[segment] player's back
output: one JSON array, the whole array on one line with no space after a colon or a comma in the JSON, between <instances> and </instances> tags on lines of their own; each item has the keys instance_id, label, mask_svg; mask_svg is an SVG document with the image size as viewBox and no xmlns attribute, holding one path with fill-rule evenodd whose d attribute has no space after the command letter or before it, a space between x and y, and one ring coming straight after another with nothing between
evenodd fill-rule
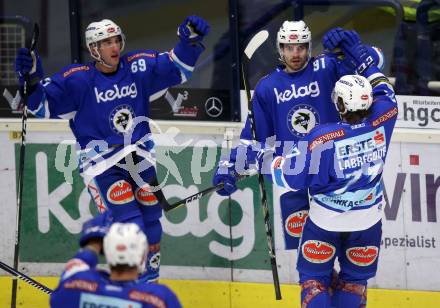
<instances>
[{"instance_id":1,"label":"player's back","mask_svg":"<svg viewBox=\"0 0 440 308\"><path fill-rule=\"evenodd\" d=\"M181 306L175 294L167 287L161 284L147 283L138 283L134 281L124 282L112 281L107 273L100 271L92 270L88 270L77 273L61 282L58 287L51 296L50 304L52 308L92 308L99 307L124 308L128 307L135 308L151 308L156 307L179 308Z\"/></svg>"},{"instance_id":2,"label":"player's back","mask_svg":"<svg viewBox=\"0 0 440 308\"><path fill-rule=\"evenodd\" d=\"M329 225L330 230L337 227L336 218L340 218L341 223L340 228L350 228L363 223L367 226L375 220L380 219L383 200L382 173L396 119L397 109L394 98L385 95L376 97L371 110L371 115L363 121L353 125L343 122L330 124L319 127L310 134L309 143L311 166L310 170L317 169L319 174L312 177L310 190L315 206L312 206L311 212L312 220L319 220L318 225ZM341 219L345 216L349 216L353 219Z\"/></svg>"}]
</instances>

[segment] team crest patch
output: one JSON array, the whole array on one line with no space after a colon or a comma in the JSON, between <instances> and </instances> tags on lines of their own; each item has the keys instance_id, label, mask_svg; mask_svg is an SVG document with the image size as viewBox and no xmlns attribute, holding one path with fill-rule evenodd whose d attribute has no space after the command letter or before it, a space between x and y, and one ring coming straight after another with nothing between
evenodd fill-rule
<instances>
[{"instance_id":1,"label":"team crest patch","mask_svg":"<svg viewBox=\"0 0 440 308\"><path fill-rule=\"evenodd\" d=\"M159 269L160 265L160 252L155 252L150 258L149 256L148 267L151 269L157 271Z\"/></svg>"},{"instance_id":2,"label":"team crest patch","mask_svg":"<svg viewBox=\"0 0 440 308\"><path fill-rule=\"evenodd\" d=\"M141 188L138 188L136 191L135 197L137 201L143 205L148 206L150 206L158 204L158 200L152 192L150 186L145 186Z\"/></svg>"},{"instance_id":3,"label":"team crest patch","mask_svg":"<svg viewBox=\"0 0 440 308\"><path fill-rule=\"evenodd\" d=\"M374 246L367 246L363 247L353 247L346 250L346 255L349 261L359 266L368 266L372 264L377 259L379 250L378 247Z\"/></svg>"},{"instance_id":4,"label":"team crest patch","mask_svg":"<svg viewBox=\"0 0 440 308\"><path fill-rule=\"evenodd\" d=\"M128 132L132 129L133 125L133 121L135 117L134 111L132 107L128 105L120 105L113 110L110 115L109 122L112 130L118 134L124 134Z\"/></svg>"},{"instance_id":5,"label":"team crest patch","mask_svg":"<svg viewBox=\"0 0 440 308\"><path fill-rule=\"evenodd\" d=\"M119 204L124 204L130 202L134 200L134 195L133 193L131 184L124 180L121 180L116 182L110 186L107 192L107 198L111 203L121 205Z\"/></svg>"},{"instance_id":6,"label":"team crest patch","mask_svg":"<svg viewBox=\"0 0 440 308\"><path fill-rule=\"evenodd\" d=\"M334 246L326 242L315 240L309 240L304 242L302 246L302 254L307 261L314 263L323 263L327 262L333 258L335 254L336 250Z\"/></svg>"},{"instance_id":7,"label":"team crest patch","mask_svg":"<svg viewBox=\"0 0 440 308\"><path fill-rule=\"evenodd\" d=\"M288 216L285 223L285 228L288 234L294 237L300 237L307 217L308 217L308 211L304 210L296 212Z\"/></svg>"},{"instance_id":8,"label":"team crest patch","mask_svg":"<svg viewBox=\"0 0 440 308\"><path fill-rule=\"evenodd\" d=\"M289 129L292 134L298 137L303 137L307 135L315 126L319 125L320 121L319 115L316 109L310 105L304 104L299 104L290 109L287 115L287 125Z\"/></svg>"}]
</instances>

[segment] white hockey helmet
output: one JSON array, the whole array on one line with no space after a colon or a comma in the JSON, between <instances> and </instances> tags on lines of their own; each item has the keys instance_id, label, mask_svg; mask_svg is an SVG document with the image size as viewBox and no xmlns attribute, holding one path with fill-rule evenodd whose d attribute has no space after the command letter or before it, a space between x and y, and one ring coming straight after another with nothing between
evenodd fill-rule
<instances>
[{"instance_id":1,"label":"white hockey helmet","mask_svg":"<svg viewBox=\"0 0 440 308\"><path fill-rule=\"evenodd\" d=\"M101 57L98 51L97 47L97 43L101 40L116 36L121 36L121 53L125 46L125 37L121 29L117 24L112 21L108 19L104 19L97 22L93 22L88 25L85 32L85 38L87 47L92 57L101 62ZM92 53L92 48L98 55L98 57Z\"/></svg>"},{"instance_id":2,"label":"white hockey helmet","mask_svg":"<svg viewBox=\"0 0 440 308\"><path fill-rule=\"evenodd\" d=\"M284 21L277 34L277 41L276 43L278 52L282 61L283 57L282 51L280 43L281 44L307 43L308 43L308 56L310 60L311 54L311 46L312 39L311 32L307 25L304 21L300 20L301 21Z\"/></svg>"},{"instance_id":3,"label":"white hockey helmet","mask_svg":"<svg viewBox=\"0 0 440 308\"><path fill-rule=\"evenodd\" d=\"M113 223L103 241L103 249L108 264L112 266L121 265L136 266L141 273L144 270L146 257L148 249L148 244L146 236L136 223Z\"/></svg>"},{"instance_id":4,"label":"white hockey helmet","mask_svg":"<svg viewBox=\"0 0 440 308\"><path fill-rule=\"evenodd\" d=\"M344 114L348 112L353 112L361 110L368 110L371 105L373 100L372 93L372 89L371 85L368 80L364 77L359 75L345 75L339 79L336 83L332 93L332 100L340 114ZM345 107L344 111L338 108L338 101L341 100Z\"/></svg>"}]
</instances>

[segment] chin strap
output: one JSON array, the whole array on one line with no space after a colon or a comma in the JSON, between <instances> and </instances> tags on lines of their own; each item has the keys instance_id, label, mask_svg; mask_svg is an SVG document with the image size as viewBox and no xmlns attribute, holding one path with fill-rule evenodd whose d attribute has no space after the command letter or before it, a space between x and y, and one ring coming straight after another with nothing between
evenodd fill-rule
<instances>
[{"instance_id":1,"label":"chin strap","mask_svg":"<svg viewBox=\"0 0 440 308\"><path fill-rule=\"evenodd\" d=\"M108 68L112 68L114 67L108 64L102 59L97 46L95 46L94 48L93 46L93 51L99 56L95 56L91 49L89 47L90 54L96 61Z\"/></svg>"}]
</instances>

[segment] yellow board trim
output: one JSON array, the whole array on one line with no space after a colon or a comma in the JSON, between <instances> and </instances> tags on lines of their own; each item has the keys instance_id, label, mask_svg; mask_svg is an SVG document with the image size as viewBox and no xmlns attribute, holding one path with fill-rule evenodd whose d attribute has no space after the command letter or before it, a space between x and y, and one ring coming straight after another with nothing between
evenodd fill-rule
<instances>
[{"instance_id":1,"label":"yellow board trim","mask_svg":"<svg viewBox=\"0 0 440 308\"><path fill-rule=\"evenodd\" d=\"M299 285L281 285L283 298L280 302L274 299L273 285L260 283L225 282L219 281L173 280L160 280L176 292L184 307L199 308L205 307L216 308L282 308L299 307ZM440 307L440 292L376 289L368 289L368 308L429 308ZM17 306L23 308L44 308L49 307L49 296L42 292L19 280L19 286ZM11 277L0 276L0 307L10 307L11 287ZM58 282L58 278L52 277L35 277L34 279L51 288L55 288Z\"/></svg>"}]
</instances>

